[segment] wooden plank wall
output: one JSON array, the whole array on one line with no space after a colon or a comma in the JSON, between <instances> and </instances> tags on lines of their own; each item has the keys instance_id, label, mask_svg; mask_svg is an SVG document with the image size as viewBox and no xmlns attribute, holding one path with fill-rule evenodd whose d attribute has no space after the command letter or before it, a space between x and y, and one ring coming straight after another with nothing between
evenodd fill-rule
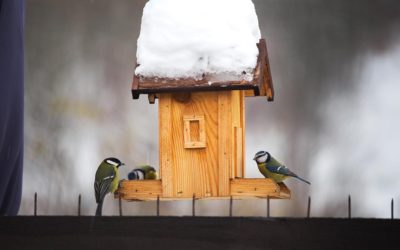
<instances>
[{"instance_id":1,"label":"wooden plank wall","mask_svg":"<svg viewBox=\"0 0 400 250\"><path fill-rule=\"evenodd\" d=\"M160 146L160 164L163 193L163 197L190 197L194 195L198 198L216 196L230 196L230 179L237 177L243 177L244 171L244 91L220 91L218 92L201 92L191 93L184 98L178 94L160 94L159 98ZM185 147L185 129L187 130L188 117L201 117L204 121L205 127L200 129L205 131L206 140L206 147ZM186 141L190 135L186 130Z\"/></svg>"},{"instance_id":2,"label":"wooden plank wall","mask_svg":"<svg viewBox=\"0 0 400 250\"><path fill-rule=\"evenodd\" d=\"M161 94L159 99L160 125L160 163L163 192L163 197L191 197L195 194L198 197L218 196L218 178L217 147L216 143L218 138L218 94L211 92L191 93L190 98L182 99L172 94ZM206 140L207 144L205 148L184 148L184 117L197 115L204 116ZM164 124L169 122L169 126Z\"/></svg>"},{"instance_id":3,"label":"wooden plank wall","mask_svg":"<svg viewBox=\"0 0 400 250\"><path fill-rule=\"evenodd\" d=\"M233 149L232 144L232 113L232 95L228 90L223 92L219 92L218 101L218 149L217 147L218 155L219 181L219 196L229 196L230 192L230 188L229 184L230 174L232 166Z\"/></svg>"},{"instance_id":4,"label":"wooden plank wall","mask_svg":"<svg viewBox=\"0 0 400 250\"><path fill-rule=\"evenodd\" d=\"M162 182L162 188L163 196L168 197L174 197L175 191L173 185L169 185L174 181L173 163L171 158L172 156L172 149L170 145L172 144L172 133L171 135L172 120L171 107L172 103L170 94L165 94L159 97L159 144L160 148L159 151L160 173L160 177L163 181Z\"/></svg>"}]
</instances>

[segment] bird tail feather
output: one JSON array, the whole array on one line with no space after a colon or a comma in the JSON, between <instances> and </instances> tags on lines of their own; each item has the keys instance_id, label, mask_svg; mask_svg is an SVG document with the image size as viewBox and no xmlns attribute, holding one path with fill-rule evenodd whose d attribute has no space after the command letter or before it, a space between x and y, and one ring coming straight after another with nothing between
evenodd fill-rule
<instances>
[{"instance_id":1,"label":"bird tail feather","mask_svg":"<svg viewBox=\"0 0 400 250\"><path fill-rule=\"evenodd\" d=\"M310 185L312 184L308 181L298 176L293 176L296 178Z\"/></svg>"},{"instance_id":2,"label":"bird tail feather","mask_svg":"<svg viewBox=\"0 0 400 250\"><path fill-rule=\"evenodd\" d=\"M104 199L105 198L101 199L100 200L97 206L96 212L96 216L102 216L102 207Z\"/></svg>"}]
</instances>

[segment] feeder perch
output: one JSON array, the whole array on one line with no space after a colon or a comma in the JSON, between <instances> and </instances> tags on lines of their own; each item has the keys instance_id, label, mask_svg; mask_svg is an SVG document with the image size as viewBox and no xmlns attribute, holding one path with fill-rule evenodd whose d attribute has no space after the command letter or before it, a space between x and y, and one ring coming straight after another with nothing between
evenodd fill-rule
<instances>
[{"instance_id":1,"label":"feeder perch","mask_svg":"<svg viewBox=\"0 0 400 250\"><path fill-rule=\"evenodd\" d=\"M132 86L132 95L135 100L142 94L147 94L151 104L158 98L159 118L159 180L122 181L116 196L126 200L157 200L157 196L162 200L192 199L194 194L195 198L222 199L232 197L236 199L255 198L290 198L290 190L282 183L277 184L271 179L259 178L253 179L245 178L245 96L265 96L269 102L274 99L274 94L265 40L261 39L258 44L259 54L252 81L229 81L213 82L210 86L207 74L201 80L189 79L177 79L148 78L138 75L134 75Z\"/></svg>"}]
</instances>

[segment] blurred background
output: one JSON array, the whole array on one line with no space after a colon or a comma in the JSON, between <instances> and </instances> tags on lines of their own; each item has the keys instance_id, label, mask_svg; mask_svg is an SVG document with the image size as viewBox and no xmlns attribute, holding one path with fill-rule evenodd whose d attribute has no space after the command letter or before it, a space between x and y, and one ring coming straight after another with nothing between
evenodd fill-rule
<instances>
[{"instance_id":1,"label":"blurred background","mask_svg":"<svg viewBox=\"0 0 400 250\"><path fill-rule=\"evenodd\" d=\"M292 191L292 200L271 201L271 216L305 216L308 196L312 197L311 215L321 217L347 217L347 195L352 196L352 216L357 217L390 217L390 199L395 201L395 217L400 216L400 159L399 154L400 145L400 2L393 0L374 1L356 0L254 0L262 34L266 38L275 90L275 102L269 103L263 98L247 98L246 103L246 177L261 177L252 158L257 150L267 150L297 174L311 181L311 187L295 180L285 181ZM144 0L26 0L25 41L25 149L23 195L20 215L33 214L34 193L38 192L38 215L73 215L77 213L78 195L82 193L82 215L93 215L96 207L93 186L95 170L105 157L115 156L123 160L129 167L121 168L123 177L136 164L147 163L158 167L158 127L157 104L149 105L145 95L138 100L132 100L130 90L136 55L136 41L138 37ZM266 216L266 200L234 201L233 213L237 216ZM197 201L196 215L224 216L229 213L229 201ZM122 202L124 215L155 215L155 202ZM191 201L161 202L161 215L191 215ZM103 208L105 215L118 215L118 201L108 195Z\"/></svg>"}]
</instances>

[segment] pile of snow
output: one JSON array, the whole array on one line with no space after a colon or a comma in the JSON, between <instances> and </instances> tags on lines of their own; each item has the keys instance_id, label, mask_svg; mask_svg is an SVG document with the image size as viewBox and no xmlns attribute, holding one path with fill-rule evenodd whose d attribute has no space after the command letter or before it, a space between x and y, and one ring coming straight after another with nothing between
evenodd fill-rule
<instances>
[{"instance_id":1,"label":"pile of snow","mask_svg":"<svg viewBox=\"0 0 400 250\"><path fill-rule=\"evenodd\" d=\"M213 76L219 80L233 80L242 79L251 80L257 62L258 52L257 44L261 36L254 4L251 0L149 0L143 11L140 35L137 44L137 61L139 65L136 69L135 74L148 77L185 78L191 77L199 80L205 74Z\"/></svg>"}]
</instances>

